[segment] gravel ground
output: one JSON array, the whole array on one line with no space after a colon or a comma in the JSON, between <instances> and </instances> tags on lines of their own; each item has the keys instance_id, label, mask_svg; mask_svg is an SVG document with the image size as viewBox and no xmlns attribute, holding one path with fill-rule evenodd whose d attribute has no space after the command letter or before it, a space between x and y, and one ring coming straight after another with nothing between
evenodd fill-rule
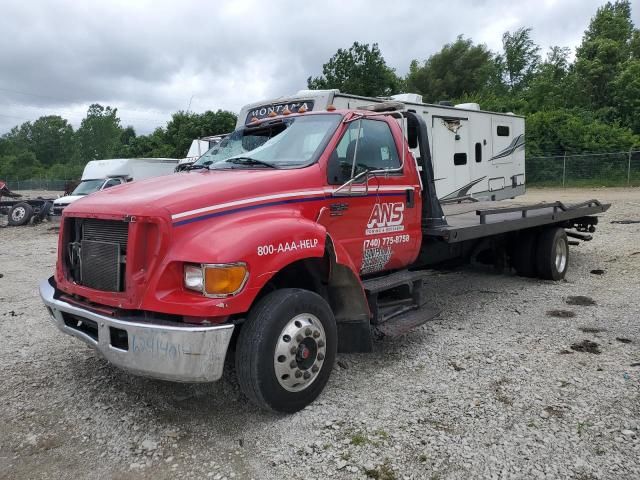
<instances>
[{"instance_id":1,"label":"gravel ground","mask_svg":"<svg viewBox=\"0 0 640 480\"><path fill-rule=\"evenodd\" d=\"M286 416L261 412L246 401L232 381L205 385L176 384L135 377L111 367L81 342L61 334L51 325L37 294L37 283L53 272L57 237L50 224L0 229L0 327L0 478L23 479L50 478L141 478L282 479L345 478L406 479L529 478L627 479L640 477L640 288L640 224L611 224L611 220L640 219L640 190L604 189L596 190L534 190L527 195L527 200L597 198L613 202L593 241L573 248L570 269L565 282L554 283L468 268L434 277L428 287L442 316L403 338L377 343L373 354L340 355L326 390L314 404L297 414Z\"/></svg>"}]
</instances>

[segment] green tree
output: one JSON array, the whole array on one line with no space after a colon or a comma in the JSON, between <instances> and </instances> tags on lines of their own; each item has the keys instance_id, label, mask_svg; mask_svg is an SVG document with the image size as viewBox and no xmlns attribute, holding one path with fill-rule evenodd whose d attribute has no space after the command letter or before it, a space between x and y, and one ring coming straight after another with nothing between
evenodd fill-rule
<instances>
[{"instance_id":1,"label":"green tree","mask_svg":"<svg viewBox=\"0 0 640 480\"><path fill-rule=\"evenodd\" d=\"M184 158L191 144L194 139L206 136L228 133L234 130L237 118L236 115L228 111L218 110L217 112L207 111L201 114L181 111L173 114L162 134L159 132L153 134L163 136L163 143L171 147L170 156L177 158Z\"/></svg>"},{"instance_id":2,"label":"green tree","mask_svg":"<svg viewBox=\"0 0 640 480\"><path fill-rule=\"evenodd\" d=\"M86 116L82 121L80 127L76 133L76 138L80 160L84 162L97 159L103 159L111 157L118 149L122 132L120 125L120 120L117 115L117 109L109 106L105 107L99 104L92 104L89 108Z\"/></svg>"},{"instance_id":3,"label":"green tree","mask_svg":"<svg viewBox=\"0 0 640 480\"><path fill-rule=\"evenodd\" d=\"M640 133L640 60L633 59L625 63L624 68L613 83L614 95L614 101L618 111L619 116L623 124L629 127L636 133Z\"/></svg>"},{"instance_id":4,"label":"green tree","mask_svg":"<svg viewBox=\"0 0 640 480\"><path fill-rule=\"evenodd\" d=\"M421 65L416 59L411 62L409 73L406 79L407 91L421 93L426 101L433 102L440 100L450 100L485 90L492 86L495 92L500 91L499 78L499 68L492 54L485 45L474 45L471 40L458 36L455 42L445 45L440 52L433 55Z\"/></svg>"},{"instance_id":5,"label":"green tree","mask_svg":"<svg viewBox=\"0 0 640 480\"><path fill-rule=\"evenodd\" d=\"M338 89L343 92L363 96L387 96L398 92L401 82L392 68L388 67L376 42L372 45L355 42L349 49L339 49L328 62L323 65L323 75L315 78L310 77L307 79L308 89Z\"/></svg>"},{"instance_id":6,"label":"green tree","mask_svg":"<svg viewBox=\"0 0 640 480\"><path fill-rule=\"evenodd\" d=\"M536 69L531 75L527 90L524 94L527 108L527 113L545 109L563 108L568 106L566 93L569 88L567 79L569 74L570 64L568 59L570 52L569 48L554 46L549 49L546 60L538 65Z\"/></svg>"},{"instance_id":7,"label":"green tree","mask_svg":"<svg viewBox=\"0 0 640 480\"><path fill-rule=\"evenodd\" d=\"M568 153L599 152L611 152L628 151L633 145L637 145L640 139L627 128L606 123L594 118L592 114L582 113L566 110L539 111L528 116L526 124L527 154L532 156Z\"/></svg>"},{"instance_id":8,"label":"green tree","mask_svg":"<svg viewBox=\"0 0 640 480\"><path fill-rule=\"evenodd\" d=\"M631 8L628 0L621 0L613 3L609 2L597 10L596 14L591 20L589 27L585 32L581 45L577 48L575 67L575 103L587 108L611 110L613 103L614 90L613 82L623 68L623 64L630 58L635 36L631 15Z\"/></svg>"},{"instance_id":9,"label":"green tree","mask_svg":"<svg viewBox=\"0 0 640 480\"><path fill-rule=\"evenodd\" d=\"M528 82L531 78L535 69L540 61L539 48L534 42L531 37L531 28L520 28L512 33L508 31L504 33L502 38L503 46L503 64L505 81L511 90L517 90L525 87Z\"/></svg>"},{"instance_id":10,"label":"green tree","mask_svg":"<svg viewBox=\"0 0 640 480\"><path fill-rule=\"evenodd\" d=\"M28 139L30 143L30 149L34 152L37 159L42 165L47 166L57 163L64 163L69 162L73 154L74 146L74 133L73 128L66 120L61 117L56 115L40 117L30 125L30 130Z\"/></svg>"}]
</instances>

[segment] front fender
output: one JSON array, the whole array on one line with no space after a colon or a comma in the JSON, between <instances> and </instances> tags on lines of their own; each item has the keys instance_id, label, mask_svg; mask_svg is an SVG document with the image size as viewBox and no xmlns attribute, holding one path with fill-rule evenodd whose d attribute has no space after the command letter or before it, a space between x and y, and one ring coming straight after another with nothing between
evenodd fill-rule
<instances>
[{"instance_id":1,"label":"front fender","mask_svg":"<svg viewBox=\"0 0 640 480\"><path fill-rule=\"evenodd\" d=\"M147 291L153 296L146 308L157 310L160 302L160 311L176 311L188 309L192 316L229 315L248 311L256 295L275 274L287 265L305 258L323 257L325 250L326 228L294 211L283 209L240 218L218 221L213 225L204 223L196 228L174 228L172 245L159 275L151 282ZM208 298L182 288L182 265L186 263L223 263L246 262L250 277L240 294L223 299Z\"/></svg>"}]
</instances>

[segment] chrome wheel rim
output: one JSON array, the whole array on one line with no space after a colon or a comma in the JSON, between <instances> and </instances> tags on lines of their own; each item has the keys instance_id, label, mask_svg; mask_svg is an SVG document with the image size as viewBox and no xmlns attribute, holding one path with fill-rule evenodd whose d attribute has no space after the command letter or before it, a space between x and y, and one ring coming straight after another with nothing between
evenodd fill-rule
<instances>
[{"instance_id":1,"label":"chrome wheel rim","mask_svg":"<svg viewBox=\"0 0 640 480\"><path fill-rule=\"evenodd\" d=\"M11 214L12 220L13 220L17 222L21 220L25 217L26 213L26 211L24 207L19 207L12 210Z\"/></svg>"},{"instance_id":2,"label":"chrome wheel rim","mask_svg":"<svg viewBox=\"0 0 640 480\"><path fill-rule=\"evenodd\" d=\"M566 266L567 262L567 247L566 243L561 239L559 239L556 244L555 255L555 264L557 272L563 272Z\"/></svg>"},{"instance_id":3,"label":"chrome wheel rim","mask_svg":"<svg viewBox=\"0 0 640 480\"><path fill-rule=\"evenodd\" d=\"M321 370L326 354L326 335L321 322L315 315L304 313L292 318L284 327L277 340L274 356L274 370L279 383L285 390L292 392L299 392L309 387L317 378Z\"/></svg>"}]
</instances>

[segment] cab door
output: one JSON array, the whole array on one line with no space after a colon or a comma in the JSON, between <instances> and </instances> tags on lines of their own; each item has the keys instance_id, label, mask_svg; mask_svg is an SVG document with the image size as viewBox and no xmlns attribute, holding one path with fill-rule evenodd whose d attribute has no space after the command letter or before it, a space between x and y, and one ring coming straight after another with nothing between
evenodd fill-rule
<instances>
[{"instance_id":1,"label":"cab door","mask_svg":"<svg viewBox=\"0 0 640 480\"><path fill-rule=\"evenodd\" d=\"M362 276L386 270L404 267L414 259L415 244L420 234L420 209L416 197L420 192L417 175L413 175L413 181L407 181L407 168L402 169L401 158L392 130L394 120L383 117L356 119L347 125L341 139L331 154L327 166L327 183L332 192L329 214L324 222L333 241L340 244L349 255L354 266ZM390 171L366 176L366 171ZM407 151L405 160L413 159ZM360 175L359 180L347 183Z\"/></svg>"}]
</instances>

